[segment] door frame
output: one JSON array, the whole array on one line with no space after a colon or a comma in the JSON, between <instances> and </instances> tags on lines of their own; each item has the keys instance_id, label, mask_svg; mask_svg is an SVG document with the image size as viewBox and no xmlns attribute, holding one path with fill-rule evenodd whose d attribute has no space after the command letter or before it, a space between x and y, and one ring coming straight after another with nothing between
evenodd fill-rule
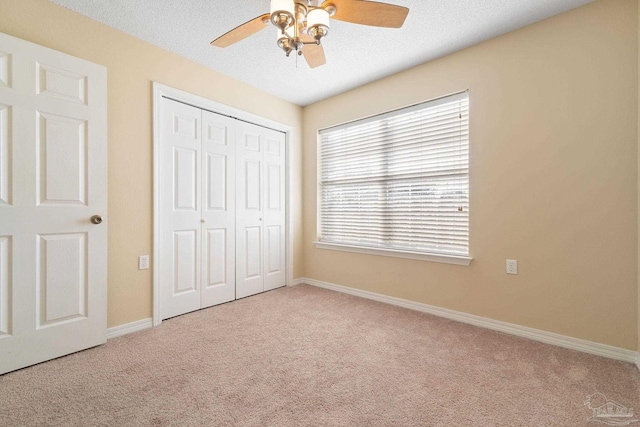
<instances>
[{"instance_id":1,"label":"door frame","mask_svg":"<svg viewBox=\"0 0 640 427\"><path fill-rule=\"evenodd\" d=\"M291 178L291 151L290 147L293 131L292 127L215 101L152 81L153 89L153 226L153 252L152 256L153 280L153 303L152 312L153 326L159 325L162 321L160 312L159 263L159 183L160 172L159 166L160 122L160 107L162 98L167 98L199 108L234 118L285 133L285 265L286 270L285 279L285 286L293 286L293 233L291 217L291 202L290 198Z\"/></svg>"}]
</instances>

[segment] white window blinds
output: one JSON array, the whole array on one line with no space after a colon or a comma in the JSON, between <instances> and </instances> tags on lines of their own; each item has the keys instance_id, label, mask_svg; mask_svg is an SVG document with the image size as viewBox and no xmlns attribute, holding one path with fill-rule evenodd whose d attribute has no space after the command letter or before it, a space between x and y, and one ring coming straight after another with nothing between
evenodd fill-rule
<instances>
[{"instance_id":1,"label":"white window blinds","mask_svg":"<svg viewBox=\"0 0 640 427\"><path fill-rule=\"evenodd\" d=\"M319 238L321 242L435 254L468 255L468 169L469 105L467 93L462 93L320 131L320 177Z\"/></svg>"}]
</instances>

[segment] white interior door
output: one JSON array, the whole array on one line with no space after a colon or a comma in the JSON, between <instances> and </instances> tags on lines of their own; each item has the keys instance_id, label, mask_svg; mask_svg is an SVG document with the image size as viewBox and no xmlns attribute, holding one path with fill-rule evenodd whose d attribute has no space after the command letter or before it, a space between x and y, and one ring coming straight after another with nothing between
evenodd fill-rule
<instances>
[{"instance_id":1,"label":"white interior door","mask_svg":"<svg viewBox=\"0 0 640 427\"><path fill-rule=\"evenodd\" d=\"M200 109L169 100L163 99L161 111L161 125L159 153L160 175L159 189L160 229L159 234L160 276L161 317L165 319L201 308L200 266L201 262L201 177L202 125Z\"/></svg>"},{"instance_id":2,"label":"white interior door","mask_svg":"<svg viewBox=\"0 0 640 427\"><path fill-rule=\"evenodd\" d=\"M247 123L239 122L237 140L237 192L236 196L237 208L236 222L237 226L236 245L236 297L241 298L285 285L285 186L285 155L284 134L259 126Z\"/></svg>"},{"instance_id":3,"label":"white interior door","mask_svg":"<svg viewBox=\"0 0 640 427\"><path fill-rule=\"evenodd\" d=\"M202 111L203 134L202 149L202 169L204 174L202 214L202 265L201 276L203 280L201 304L202 308L234 300L235 296L235 222L236 207L235 202L235 165L236 159L235 150L236 120L206 111Z\"/></svg>"},{"instance_id":4,"label":"white interior door","mask_svg":"<svg viewBox=\"0 0 640 427\"><path fill-rule=\"evenodd\" d=\"M106 68L0 33L0 374L100 344L106 341L106 256L107 252L106 143ZM104 221L93 225L90 217L100 215Z\"/></svg>"}]
</instances>

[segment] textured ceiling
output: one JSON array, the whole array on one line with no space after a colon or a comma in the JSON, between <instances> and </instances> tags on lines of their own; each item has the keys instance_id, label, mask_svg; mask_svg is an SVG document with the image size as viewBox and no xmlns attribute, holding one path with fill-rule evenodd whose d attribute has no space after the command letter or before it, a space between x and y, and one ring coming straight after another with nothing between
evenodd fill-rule
<instances>
[{"instance_id":1,"label":"textured ceiling","mask_svg":"<svg viewBox=\"0 0 640 427\"><path fill-rule=\"evenodd\" d=\"M399 29L369 27L332 20L330 33L323 41L328 64L314 69L309 68L303 58L287 57L276 45L276 29L272 26L226 49L210 47L210 41L246 21L269 12L270 0L49 0L89 17L199 63L291 102L304 106L370 82L585 4L593 0L389 0L385 2L409 7L410 11L404 26Z\"/></svg>"}]
</instances>

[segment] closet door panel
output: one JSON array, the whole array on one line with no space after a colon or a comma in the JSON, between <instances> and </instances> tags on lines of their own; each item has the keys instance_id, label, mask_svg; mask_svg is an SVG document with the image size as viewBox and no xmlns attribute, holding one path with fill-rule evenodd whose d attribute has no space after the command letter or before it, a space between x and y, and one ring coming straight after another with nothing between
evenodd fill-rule
<instances>
[{"instance_id":1,"label":"closet door panel","mask_svg":"<svg viewBox=\"0 0 640 427\"><path fill-rule=\"evenodd\" d=\"M261 227L250 227L245 227L245 255L244 264L245 268L243 273L246 280L262 277L261 265L262 257L262 244Z\"/></svg>"},{"instance_id":2,"label":"closet door panel","mask_svg":"<svg viewBox=\"0 0 640 427\"><path fill-rule=\"evenodd\" d=\"M271 225L266 228L266 270L265 272L267 276L282 272L284 267L281 261L282 229L279 225Z\"/></svg>"},{"instance_id":3,"label":"closet door panel","mask_svg":"<svg viewBox=\"0 0 640 427\"><path fill-rule=\"evenodd\" d=\"M236 193L237 213L236 217L237 227L236 252L236 297L240 298L263 292L264 287L263 267L264 263L263 240L264 227L263 208L263 157L264 143L263 139L264 128L239 121L237 127L237 166L238 164Z\"/></svg>"},{"instance_id":4,"label":"closet door panel","mask_svg":"<svg viewBox=\"0 0 640 427\"><path fill-rule=\"evenodd\" d=\"M201 171L201 111L202 110L163 98L161 106L161 119L162 125L159 152L160 169L159 198L160 220L159 234L160 262L160 279L161 317L165 319L200 308L201 280L200 276L201 252L201 201L200 192L202 176Z\"/></svg>"},{"instance_id":5,"label":"closet door panel","mask_svg":"<svg viewBox=\"0 0 640 427\"><path fill-rule=\"evenodd\" d=\"M228 254L228 247L229 241L227 235L227 231L224 227L218 229L207 227L204 237L203 258L205 260L203 275L205 279L203 292L211 292L222 287L229 286L233 283L234 272L228 268L229 254L233 260L233 253ZM235 291L232 286L233 291L231 295L232 298L221 301L209 301L208 305L212 305L228 301L233 300L235 296Z\"/></svg>"},{"instance_id":6,"label":"closet door panel","mask_svg":"<svg viewBox=\"0 0 640 427\"><path fill-rule=\"evenodd\" d=\"M230 118L202 110L202 135L203 171L202 219L202 276L203 280L202 295L202 308L234 300L235 296L235 251L236 213L235 192L236 170L236 121Z\"/></svg>"},{"instance_id":7,"label":"closet door panel","mask_svg":"<svg viewBox=\"0 0 640 427\"><path fill-rule=\"evenodd\" d=\"M286 165L285 158L285 134L264 128L265 149L263 158L264 163L265 198L264 215L264 252L265 256L264 283L264 289L269 290L284 286L286 282L285 253L285 169Z\"/></svg>"},{"instance_id":8,"label":"closet door panel","mask_svg":"<svg viewBox=\"0 0 640 427\"><path fill-rule=\"evenodd\" d=\"M171 280L173 284L172 289L173 296L178 296L182 294L192 294L198 290L198 276L197 268L198 262L199 242L197 229L181 230L173 232L174 239L173 244L173 276Z\"/></svg>"}]
</instances>

